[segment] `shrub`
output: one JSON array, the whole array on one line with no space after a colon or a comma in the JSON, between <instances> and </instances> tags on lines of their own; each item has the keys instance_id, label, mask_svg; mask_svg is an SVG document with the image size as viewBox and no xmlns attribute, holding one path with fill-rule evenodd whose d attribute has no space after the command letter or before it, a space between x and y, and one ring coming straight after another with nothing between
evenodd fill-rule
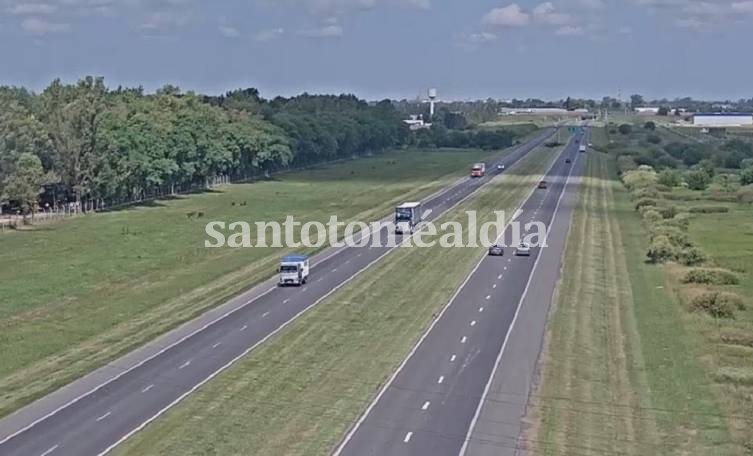
<instances>
[{"instance_id":1,"label":"shrub","mask_svg":"<svg viewBox=\"0 0 753 456\"><path fill-rule=\"evenodd\" d=\"M661 171L658 176L658 183L666 186L670 188L677 187L681 185L681 177L680 173L674 170L668 170Z\"/></svg>"},{"instance_id":2,"label":"shrub","mask_svg":"<svg viewBox=\"0 0 753 456\"><path fill-rule=\"evenodd\" d=\"M620 174L623 174L633 170L637 169L638 166L635 161L631 156L625 155L620 155L617 160L617 164L618 168Z\"/></svg>"},{"instance_id":3,"label":"shrub","mask_svg":"<svg viewBox=\"0 0 753 456\"><path fill-rule=\"evenodd\" d=\"M689 236L680 228L672 226L658 225L652 231L652 238L663 236L667 238L672 244L674 246L681 248L688 248L692 246Z\"/></svg>"},{"instance_id":4,"label":"shrub","mask_svg":"<svg viewBox=\"0 0 753 456\"><path fill-rule=\"evenodd\" d=\"M628 124L622 124L618 127L618 131L623 135L629 135L632 131L632 126Z\"/></svg>"},{"instance_id":5,"label":"shrub","mask_svg":"<svg viewBox=\"0 0 753 456\"><path fill-rule=\"evenodd\" d=\"M678 261L684 265L689 266L696 266L702 264L707 261L707 257L703 251L699 248L694 246L690 246L681 250L677 256Z\"/></svg>"},{"instance_id":6,"label":"shrub","mask_svg":"<svg viewBox=\"0 0 753 456\"><path fill-rule=\"evenodd\" d=\"M662 215L655 209L647 206L647 210L642 213L644 220L650 224L654 224L658 222L663 219Z\"/></svg>"},{"instance_id":7,"label":"shrub","mask_svg":"<svg viewBox=\"0 0 753 456\"><path fill-rule=\"evenodd\" d=\"M650 187L655 185L657 181L657 174L651 167L645 166L641 166L636 169L630 170L623 174L623 182L630 191L640 188Z\"/></svg>"},{"instance_id":8,"label":"shrub","mask_svg":"<svg viewBox=\"0 0 753 456\"><path fill-rule=\"evenodd\" d=\"M745 186L753 184L753 167L748 167L743 170L740 174L740 184Z\"/></svg>"},{"instance_id":9,"label":"shrub","mask_svg":"<svg viewBox=\"0 0 753 456\"><path fill-rule=\"evenodd\" d=\"M656 125L655 122L651 121L649 121L644 124L644 129L648 130L653 131L656 129Z\"/></svg>"},{"instance_id":10,"label":"shrub","mask_svg":"<svg viewBox=\"0 0 753 456\"><path fill-rule=\"evenodd\" d=\"M650 198L643 198L636 202L635 207L636 210L640 210L641 208L650 206L652 207L656 207L658 203L657 204L657 200Z\"/></svg>"},{"instance_id":11,"label":"shrub","mask_svg":"<svg viewBox=\"0 0 753 456\"><path fill-rule=\"evenodd\" d=\"M725 269L715 268L696 268L688 271L682 279L682 282L687 284L690 283L714 285L734 285L739 284L739 277L731 271Z\"/></svg>"},{"instance_id":12,"label":"shrub","mask_svg":"<svg viewBox=\"0 0 753 456\"><path fill-rule=\"evenodd\" d=\"M646 139L649 143L654 144L659 144L662 142L662 138L659 136L655 134L649 134Z\"/></svg>"},{"instance_id":13,"label":"shrub","mask_svg":"<svg viewBox=\"0 0 753 456\"><path fill-rule=\"evenodd\" d=\"M729 212L729 207L725 206L694 206L689 209L690 213L699 214L727 213Z\"/></svg>"},{"instance_id":14,"label":"shrub","mask_svg":"<svg viewBox=\"0 0 753 456\"><path fill-rule=\"evenodd\" d=\"M656 187L650 186L652 187L646 187L638 189L632 192L631 196L633 200L638 200L646 198L657 199L660 197L659 191Z\"/></svg>"},{"instance_id":15,"label":"shrub","mask_svg":"<svg viewBox=\"0 0 753 456\"><path fill-rule=\"evenodd\" d=\"M690 305L691 310L696 311L702 311L715 318L734 318L735 312L738 308L736 304L729 298L721 298L719 292L710 291L712 292L705 292L696 296L691 300Z\"/></svg>"},{"instance_id":16,"label":"shrub","mask_svg":"<svg viewBox=\"0 0 753 456\"><path fill-rule=\"evenodd\" d=\"M701 169L696 169L686 173L685 180L689 188L693 190L705 190L711 182L711 177L705 170Z\"/></svg>"},{"instance_id":17,"label":"shrub","mask_svg":"<svg viewBox=\"0 0 753 456\"><path fill-rule=\"evenodd\" d=\"M678 213L674 218L661 221L660 224L662 226L679 228L681 230L685 231L689 228L690 220L690 216L687 212Z\"/></svg>"},{"instance_id":18,"label":"shrub","mask_svg":"<svg viewBox=\"0 0 753 456\"><path fill-rule=\"evenodd\" d=\"M677 206L671 205L670 206L666 206L659 209L660 214L661 214L664 219L673 219L679 212Z\"/></svg>"},{"instance_id":19,"label":"shrub","mask_svg":"<svg viewBox=\"0 0 753 456\"><path fill-rule=\"evenodd\" d=\"M647 256L650 261L654 263L661 263L674 260L677 256L677 250L668 237L659 235L655 237L651 242L647 252Z\"/></svg>"},{"instance_id":20,"label":"shrub","mask_svg":"<svg viewBox=\"0 0 753 456\"><path fill-rule=\"evenodd\" d=\"M753 184L739 188L736 194L737 200L742 203L753 204Z\"/></svg>"}]
</instances>

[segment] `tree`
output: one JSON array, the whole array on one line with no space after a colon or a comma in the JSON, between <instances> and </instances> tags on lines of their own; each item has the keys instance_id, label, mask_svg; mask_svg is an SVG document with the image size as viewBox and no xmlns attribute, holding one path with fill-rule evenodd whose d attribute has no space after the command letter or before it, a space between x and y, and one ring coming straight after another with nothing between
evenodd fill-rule
<instances>
[{"instance_id":1,"label":"tree","mask_svg":"<svg viewBox=\"0 0 753 456\"><path fill-rule=\"evenodd\" d=\"M740 185L745 186L753 184L753 167L749 167L741 171L740 176Z\"/></svg>"},{"instance_id":2,"label":"tree","mask_svg":"<svg viewBox=\"0 0 753 456\"><path fill-rule=\"evenodd\" d=\"M18 157L13 170L4 178L2 200L16 202L21 209L24 215L31 213L33 219L33 211L37 204L39 195L44 192L43 185L48 182L49 178L45 176L40 159L35 155L28 152L24 152Z\"/></svg>"},{"instance_id":3,"label":"tree","mask_svg":"<svg viewBox=\"0 0 753 456\"><path fill-rule=\"evenodd\" d=\"M656 129L656 125L655 122L651 121L649 121L644 124L644 129L648 130L653 131Z\"/></svg>"},{"instance_id":4,"label":"tree","mask_svg":"<svg viewBox=\"0 0 753 456\"><path fill-rule=\"evenodd\" d=\"M658 178L658 183L665 186L670 188L677 187L681 184L681 177L678 171L672 170L667 169L659 173Z\"/></svg>"},{"instance_id":5,"label":"tree","mask_svg":"<svg viewBox=\"0 0 753 456\"><path fill-rule=\"evenodd\" d=\"M638 94L633 94L635 95L631 95L630 100L631 98L631 107L634 108L638 107L643 106L645 102L643 96L642 96Z\"/></svg>"},{"instance_id":6,"label":"tree","mask_svg":"<svg viewBox=\"0 0 753 456\"><path fill-rule=\"evenodd\" d=\"M622 124L618 127L618 131L623 135L629 135L632 131L632 126L628 124Z\"/></svg>"},{"instance_id":7,"label":"tree","mask_svg":"<svg viewBox=\"0 0 753 456\"><path fill-rule=\"evenodd\" d=\"M660 107L657 114L660 116L667 116L669 113L669 108L663 106L661 107Z\"/></svg>"},{"instance_id":8,"label":"tree","mask_svg":"<svg viewBox=\"0 0 753 456\"><path fill-rule=\"evenodd\" d=\"M712 178L705 170L701 169L697 169L689 171L685 174L685 180L689 188L693 190L705 190L711 182Z\"/></svg>"}]
</instances>

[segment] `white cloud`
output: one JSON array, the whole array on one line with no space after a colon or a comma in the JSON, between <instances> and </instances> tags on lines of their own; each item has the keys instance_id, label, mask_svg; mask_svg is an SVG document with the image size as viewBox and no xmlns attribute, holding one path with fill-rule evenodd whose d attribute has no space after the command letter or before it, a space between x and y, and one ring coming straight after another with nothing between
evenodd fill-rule
<instances>
[{"instance_id":1,"label":"white cloud","mask_svg":"<svg viewBox=\"0 0 753 456\"><path fill-rule=\"evenodd\" d=\"M530 22L530 14L526 13L518 4L514 3L505 7L492 9L484 16L483 21L485 24L493 26L510 27L519 27L528 25Z\"/></svg>"},{"instance_id":2,"label":"white cloud","mask_svg":"<svg viewBox=\"0 0 753 456\"><path fill-rule=\"evenodd\" d=\"M37 36L42 36L55 33L60 33L69 30L69 24L50 22L43 19L31 17L24 20L21 24L22 29L29 34Z\"/></svg>"},{"instance_id":3,"label":"white cloud","mask_svg":"<svg viewBox=\"0 0 753 456\"><path fill-rule=\"evenodd\" d=\"M535 7L533 11L533 16L536 21L544 24L553 25L563 25L571 22L573 18L568 14L558 12L552 2L545 2Z\"/></svg>"},{"instance_id":4,"label":"white cloud","mask_svg":"<svg viewBox=\"0 0 753 456\"><path fill-rule=\"evenodd\" d=\"M222 24L218 26L218 28L219 32L224 36L230 38L235 38L240 36L240 32L235 28L231 26L227 25L222 25Z\"/></svg>"},{"instance_id":5,"label":"white cloud","mask_svg":"<svg viewBox=\"0 0 753 456\"><path fill-rule=\"evenodd\" d=\"M161 31L165 31L169 29L185 26L190 21L190 16L187 12L171 11L155 11L148 15L148 16L141 25L142 29ZM178 0L166 0L169 1L180 1Z\"/></svg>"},{"instance_id":6,"label":"white cloud","mask_svg":"<svg viewBox=\"0 0 753 456\"><path fill-rule=\"evenodd\" d=\"M561 36L578 36L583 35L584 29L580 26L567 25L557 29L555 32L556 35Z\"/></svg>"},{"instance_id":7,"label":"white cloud","mask_svg":"<svg viewBox=\"0 0 753 456\"><path fill-rule=\"evenodd\" d=\"M344 33L343 27L339 25L326 25L320 28L304 30L299 32L300 35L312 38L335 38L342 37Z\"/></svg>"},{"instance_id":8,"label":"white cloud","mask_svg":"<svg viewBox=\"0 0 753 456\"><path fill-rule=\"evenodd\" d=\"M744 1L740 2L732 3L731 8L734 12L741 13L753 13L753 1Z\"/></svg>"},{"instance_id":9,"label":"white cloud","mask_svg":"<svg viewBox=\"0 0 753 456\"><path fill-rule=\"evenodd\" d=\"M272 41L279 38L283 36L285 32L283 28L276 28L272 29L267 29L259 31L255 36L255 40L259 42L267 42Z\"/></svg>"},{"instance_id":10,"label":"white cloud","mask_svg":"<svg viewBox=\"0 0 753 456\"><path fill-rule=\"evenodd\" d=\"M58 10L58 6L46 3L19 3L9 9L9 13L16 15L48 15L56 13Z\"/></svg>"}]
</instances>

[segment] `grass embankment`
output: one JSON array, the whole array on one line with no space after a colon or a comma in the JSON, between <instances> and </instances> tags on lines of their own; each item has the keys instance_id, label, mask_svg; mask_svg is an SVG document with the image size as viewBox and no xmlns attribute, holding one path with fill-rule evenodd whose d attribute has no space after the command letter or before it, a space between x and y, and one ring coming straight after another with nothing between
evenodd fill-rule
<instances>
[{"instance_id":1,"label":"grass embankment","mask_svg":"<svg viewBox=\"0 0 753 456\"><path fill-rule=\"evenodd\" d=\"M269 277L284 249L264 248L236 249L206 249L205 224L209 221L283 221L287 215L294 215L297 221L327 221L332 214L342 219L375 220L389 213L400 200L424 197L467 173L468 165L489 155L479 150L415 151L405 150L285 175L274 181L228 186L214 192L157 202L150 207L143 207L75 219L0 236L0 314L0 416L84 374ZM203 219L187 216L203 211Z\"/></svg>"},{"instance_id":2,"label":"grass embankment","mask_svg":"<svg viewBox=\"0 0 753 456\"><path fill-rule=\"evenodd\" d=\"M702 344L698 337L684 325L684 315L667 286L663 266L645 263L645 254L648 244L648 234L625 189L617 179L613 158L594 152L589 156L587 177L568 240L563 271L551 320L543 362L542 383L531 399L533 429L527 439L535 454L571 455L655 455L676 454L689 455L734 454L723 416L696 351ZM595 142L604 138L594 135Z\"/></svg>"},{"instance_id":3,"label":"grass embankment","mask_svg":"<svg viewBox=\"0 0 753 456\"><path fill-rule=\"evenodd\" d=\"M303 316L254 352L206 385L117 450L115 454L154 455L244 454L272 455L328 455L350 426L364 410L378 389L391 374L483 253L483 248L435 248L399 249ZM441 222L457 221L466 226L465 210L477 210L479 223L492 218L494 210L514 211L549 166L558 151L542 147L533 152L507 173L497 178L474 197L441 218Z\"/></svg>"}]
</instances>

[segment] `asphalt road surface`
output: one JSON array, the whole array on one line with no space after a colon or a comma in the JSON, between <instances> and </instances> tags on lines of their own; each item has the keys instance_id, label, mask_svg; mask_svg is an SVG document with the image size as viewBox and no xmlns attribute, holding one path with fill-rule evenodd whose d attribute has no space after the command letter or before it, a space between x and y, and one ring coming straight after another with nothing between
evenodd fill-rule
<instances>
[{"instance_id":1,"label":"asphalt road surface","mask_svg":"<svg viewBox=\"0 0 753 456\"><path fill-rule=\"evenodd\" d=\"M196 328L168 345L153 344L135 355L115 362L98 372L40 400L0 421L0 456L83 456L104 454L139 430L285 326L390 252L390 247L352 247L312 257L312 270L307 285L295 288L278 288L267 283L243 295L252 298L206 324L195 323ZM424 208L433 210L428 220L434 219L470 196L494 176L497 164L504 164L508 169L529 152L552 136L554 129L546 129L534 138L489 164L490 173L484 178L460 180L445 190L424 201ZM382 232L382 245L386 244L387 232Z\"/></svg>"},{"instance_id":2,"label":"asphalt road surface","mask_svg":"<svg viewBox=\"0 0 753 456\"><path fill-rule=\"evenodd\" d=\"M456 456L467 449L465 443L473 438L468 431L473 426L502 352L539 257L542 248L533 248L529 256L514 256L514 248L507 247L503 257L491 256L484 257L390 380L386 384L335 452L335 456ZM524 204L516 220L523 223L542 222L548 227L558 209L566 184L579 160L578 143L572 139L547 175L548 189L536 189ZM559 271L559 260L551 262L543 275ZM505 245L511 245L512 226L504 233ZM529 341L539 347L541 338L538 334ZM557 229L567 231L569 213L565 224L557 224ZM517 369L513 363L500 368L511 370Z\"/></svg>"}]
</instances>

